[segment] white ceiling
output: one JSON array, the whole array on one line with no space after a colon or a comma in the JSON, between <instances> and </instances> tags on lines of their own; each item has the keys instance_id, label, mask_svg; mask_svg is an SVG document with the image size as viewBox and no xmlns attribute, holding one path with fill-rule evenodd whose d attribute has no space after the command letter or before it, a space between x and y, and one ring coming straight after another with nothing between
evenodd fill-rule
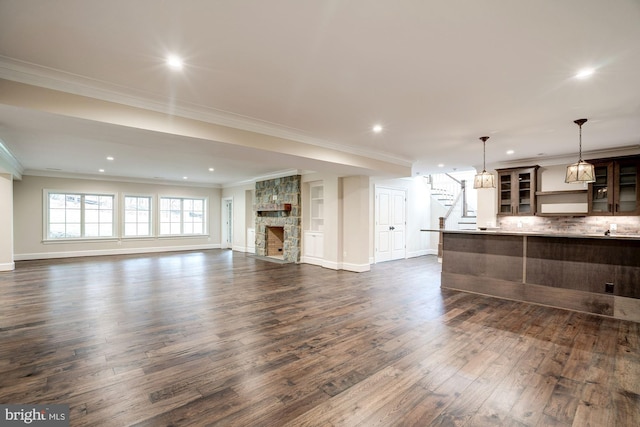
<instances>
[{"instance_id":1,"label":"white ceiling","mask_svg":"<svg viewBox=\"0 0 640 427\"><path fill-rule=\"evenodd\" d=\"M640 151L640 0L541 0L533 1L491 0L359 0L343 1L256 0L252 1L158 0L0 0L0 78L175 114L300 141L312 147L324 146L412 167L415 174L471 168L482 164L482 146L477 137L488 134L487 164L577 156L578 130L573 120L584 117L590 119L583 127L584 158L619 147ZM27 172L58 170L94 176L104 167L104 175L145 179L181 180L186 175L192 183L228 185L293 169L375 174L370 171L304 156L285 155L218 141L205 141L8 105L0 105L0 138ZM170 71L163 62L168 52L183 56L186 65L181 72ZM584 66L596 69L591 79L580 80L573 77ZM370 130L377 122L385 128L379 135ZM112 163L105 160L107 154L117 158Z\"/></svg>"}]
</instances>

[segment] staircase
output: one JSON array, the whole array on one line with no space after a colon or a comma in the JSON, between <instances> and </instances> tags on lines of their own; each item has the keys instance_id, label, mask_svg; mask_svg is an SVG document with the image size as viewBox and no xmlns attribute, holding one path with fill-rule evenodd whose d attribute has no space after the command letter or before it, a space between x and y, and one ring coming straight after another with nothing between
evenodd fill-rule
<instances>
[{"instance_id":1,"label":"staircase","mask_svg":"<svg viewBox=\"0 0 640 427\"><path fill-rule=\"evenodd\" d=\"M467 184L473 181L473 174L471 173L470 178L465 176L455 177L449 174L439 174L430 176L431 184L431 191L432 203L439 205L442 209L432 209L432 213L439 217L443 217L445 224L444 229L451 230L475 230L477 226L475 205L477 204L475 194L475 190Z\"/></svg>"}]
</instances>

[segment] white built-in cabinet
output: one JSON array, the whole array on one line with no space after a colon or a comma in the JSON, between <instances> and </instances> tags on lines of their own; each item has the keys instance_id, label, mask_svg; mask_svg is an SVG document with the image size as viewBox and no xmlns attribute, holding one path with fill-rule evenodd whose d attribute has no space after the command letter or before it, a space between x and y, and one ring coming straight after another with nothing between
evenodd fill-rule
<instances>
[{"instance_id":1,"label":"white built-in cabinet","mask_svg":"<svg viewBox=\"0 0 640 427\"><path fill-rule=\"evenodd\" d=\"M324 236L323 232L324 228L324 188L322 180L309 183L309 216L308 229L304 233L304 244L303 251L305 259L308 263L320 262L323 258L324 254L323 245Z\"/></svg>"}]
</instances>

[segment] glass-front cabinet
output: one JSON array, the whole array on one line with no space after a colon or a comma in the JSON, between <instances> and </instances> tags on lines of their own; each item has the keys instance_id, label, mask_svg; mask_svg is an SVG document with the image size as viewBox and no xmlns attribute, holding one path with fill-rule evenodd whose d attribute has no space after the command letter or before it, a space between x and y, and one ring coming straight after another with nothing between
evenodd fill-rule
<instances>
[{"instance_id":1,"label":"glass-front cabinet","mask_svg":"<svg viewBox=\"0 0 640 427\"><path fill-rule=\"evenodd\" d=\"M635 157L593 162L595 169L595 182L589 185L589 214L594 215L640 215L640 158Z\"/></svg>"},{"instance_id":2,"label":"glass-front cabinet","mask_svg":"<svg viewBox=\"0 0 640 427\"><path fill-rule=\"evenodd\" d=\"M498 169L498 215L534 215L536 207L535 195L536 187L536 173L538 166L513 169Z\"/></svg>"}]
</instances>

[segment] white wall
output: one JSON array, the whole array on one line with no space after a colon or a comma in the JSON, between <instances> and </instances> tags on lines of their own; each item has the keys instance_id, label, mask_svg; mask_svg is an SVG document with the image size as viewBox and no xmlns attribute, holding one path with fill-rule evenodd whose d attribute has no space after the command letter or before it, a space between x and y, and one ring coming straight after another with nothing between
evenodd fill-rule
<instances>
[{"instance_id":1,"label":"white wall","mask_svg":"<svg viewBox=\"0 0 640 427\"><path fill-rule=\"evenodd\" d=\"M174 250L205 249L220 247L220 234L221 190L217 188L159 185L110 181L29 176L23 176L22 181L14 181L13 187L14 215L14 256L16 260L129 253L156 252ZM123 194L141 195L160 196L193 197L208 197L208 236L202 236L123 239L117 238L105 241L43 242L44 218L43 189L65 191L111 193L116 194L119 201Z\"/></svg>"}]
</instances>

